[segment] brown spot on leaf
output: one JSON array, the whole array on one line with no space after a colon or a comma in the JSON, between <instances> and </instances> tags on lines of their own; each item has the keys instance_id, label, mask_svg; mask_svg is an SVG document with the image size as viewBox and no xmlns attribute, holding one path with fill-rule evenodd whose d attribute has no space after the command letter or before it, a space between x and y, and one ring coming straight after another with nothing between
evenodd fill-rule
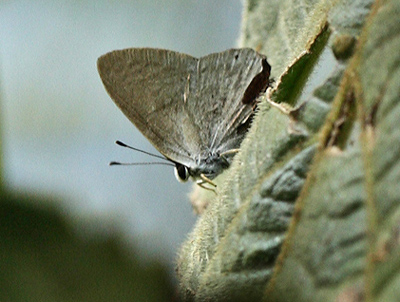
<instances>
[{"instance_id":1,"label":"brown spot on leaf","mask_svg":"<svg viewBox=\"0 0 400 302\"><path fill-rule=\"evenodd\" d=\"M328 148L333 146L337 146L344 141L347 137L347 133L344 133L343 129L347 126L351 126L353 119L355 107L355 95L353 90L349 90L346 95L343 103L339 113L334 123L329 136L327 139L326 147Z\"/></svg>"}]
</instances>

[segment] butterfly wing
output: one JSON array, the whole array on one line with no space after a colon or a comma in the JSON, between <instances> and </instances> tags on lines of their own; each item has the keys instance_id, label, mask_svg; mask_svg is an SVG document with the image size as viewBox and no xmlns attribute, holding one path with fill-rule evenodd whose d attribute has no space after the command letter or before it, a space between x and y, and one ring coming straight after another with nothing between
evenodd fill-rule
<instances>
[{"instance_id":1,"label":"butterfly wing","mask_svg":"<svg viewBox=\"0 0 400 302\"><path fill-rule=\"evenodd\" d=\"M238 148L244 135L243 126L253 112L256 97L268 86L270 67L265 57L251 49L232 49L200 58L194 78L196 82L191 85L192 89L188 99L189 112L197 112L201 109L201 114L197 114L192 117L197 127L201 128L200 137L203 146L208 146L209 150L222 152Z\"/></svg>"},{"instance_id":2,"label":"butterfly wing","mask_svg":"<svg viewBox=\"0 0 400 302\"><path fill-rule=\"evenodd\" d=\"M198 59L172 51L157 49L141 48L137 49L128 49L113 51L98 58L98 69L100 76L107 91L116 104L128 118L142 133L165 157L191 167L191 154L196 152L199 147L199 133L193 130L190 120L183 109L185 87L187 83L189 74L193 73L197 65ZM182 131L183 124L189 122L188 130ZM191 143L188 144L189 136Z\"/></svg>"},{"instance_id":3,"label":"butterfly wing","mask_svg":"<svg viewBox=\"0 0 400 302\"><path fill-rule=\"evenodd\" d=\"M226 151L239 146L243 134L238 135L237 130L253 111L252 102L243 103L244 95L248 93L255 78L264 72L262 63L265 58L251 49L233 49L220 53L213 54L199 59L183 54L167 50L143 48L138 50L134 48L110 52L98 59L98 69L105 88L116 104L129 119L165 157L189 167L195 167L198 154L214 150L216 146Z\"/></svg>"}]
</instances>

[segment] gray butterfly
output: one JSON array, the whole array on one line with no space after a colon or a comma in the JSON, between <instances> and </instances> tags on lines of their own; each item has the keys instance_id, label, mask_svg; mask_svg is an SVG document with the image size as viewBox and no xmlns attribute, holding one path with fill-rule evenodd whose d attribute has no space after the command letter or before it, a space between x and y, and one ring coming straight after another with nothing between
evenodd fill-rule
<instances>
[{"instance_id":1,"label":"gray butterfly","mask_svg":"<svg viewBox=\"0 0 400 302\"><path fill-rule=\"evenodd\" d=\"M190 177L197 179L199 183L209 182L230 165L231 161L245 135L254 111L256 99L268 86L271 67L264 56L251 49L232 49L219 53L215 53L198 59L188 55L168 50L145 48L133 48L110 52L100 57L97 63L100 76L107 91L116 104L129 119L166 159L174 163L178 180L185 181Z\"/></svg>"}]
</instances>

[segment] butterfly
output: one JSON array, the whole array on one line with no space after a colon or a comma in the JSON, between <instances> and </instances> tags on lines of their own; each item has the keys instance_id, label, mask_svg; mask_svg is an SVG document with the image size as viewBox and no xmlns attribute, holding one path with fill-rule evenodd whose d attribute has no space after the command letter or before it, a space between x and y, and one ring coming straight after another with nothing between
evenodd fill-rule
<instances>
[{"instance_id":1,"label":"butterfly","mask_svg":"<svg viewBox=\"0 0 400 302\"><path fill-rule=\"evenodd\" d=\"M212 179L230 166L233 156L238 150L250 123L256 104L257 97L268 88L271 68L267 61L266 57L249 48L233 49L218 53L214 53L200 58L168 50L148 48L131 48L110 52L100 57L97 62L98 70L102 81L108 93L115 103L127 117L167 160L174 164L176 177L182 182L192 178L200 184L212 183Z\"/></svg>"}]
</instances>

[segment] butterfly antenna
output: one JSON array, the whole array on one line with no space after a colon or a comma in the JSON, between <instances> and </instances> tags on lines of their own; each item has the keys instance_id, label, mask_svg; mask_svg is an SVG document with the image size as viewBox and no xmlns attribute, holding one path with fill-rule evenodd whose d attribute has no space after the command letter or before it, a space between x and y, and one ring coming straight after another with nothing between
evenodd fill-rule
<instances>
[{"instance_id":1,"label":"butterfly antenna","mask_svg":"<svg viewBox=\"0 0 400 302\"><path fill-rule=\"evenodd\" d=\"M124 143L118 140L115 143L120 146L128 148L138 152L140 152L148 155L154 157L167 161L169 161L168 159L162 156L157 155L140 149L135 148Z\"/></svg>"},{"instance_id":2,"label":"butterfly antenna","mask_svg":"<svg viewBox=\"0 0 400 302\"><path fill-rule=\"evenodd\" d=\"M133 166L150 165L162 165L175 166L174 164L165 162L151 162L133 163L124 163L113 161L108 164L111 166L116 165Z\"/></svg>"}]
</instances>

